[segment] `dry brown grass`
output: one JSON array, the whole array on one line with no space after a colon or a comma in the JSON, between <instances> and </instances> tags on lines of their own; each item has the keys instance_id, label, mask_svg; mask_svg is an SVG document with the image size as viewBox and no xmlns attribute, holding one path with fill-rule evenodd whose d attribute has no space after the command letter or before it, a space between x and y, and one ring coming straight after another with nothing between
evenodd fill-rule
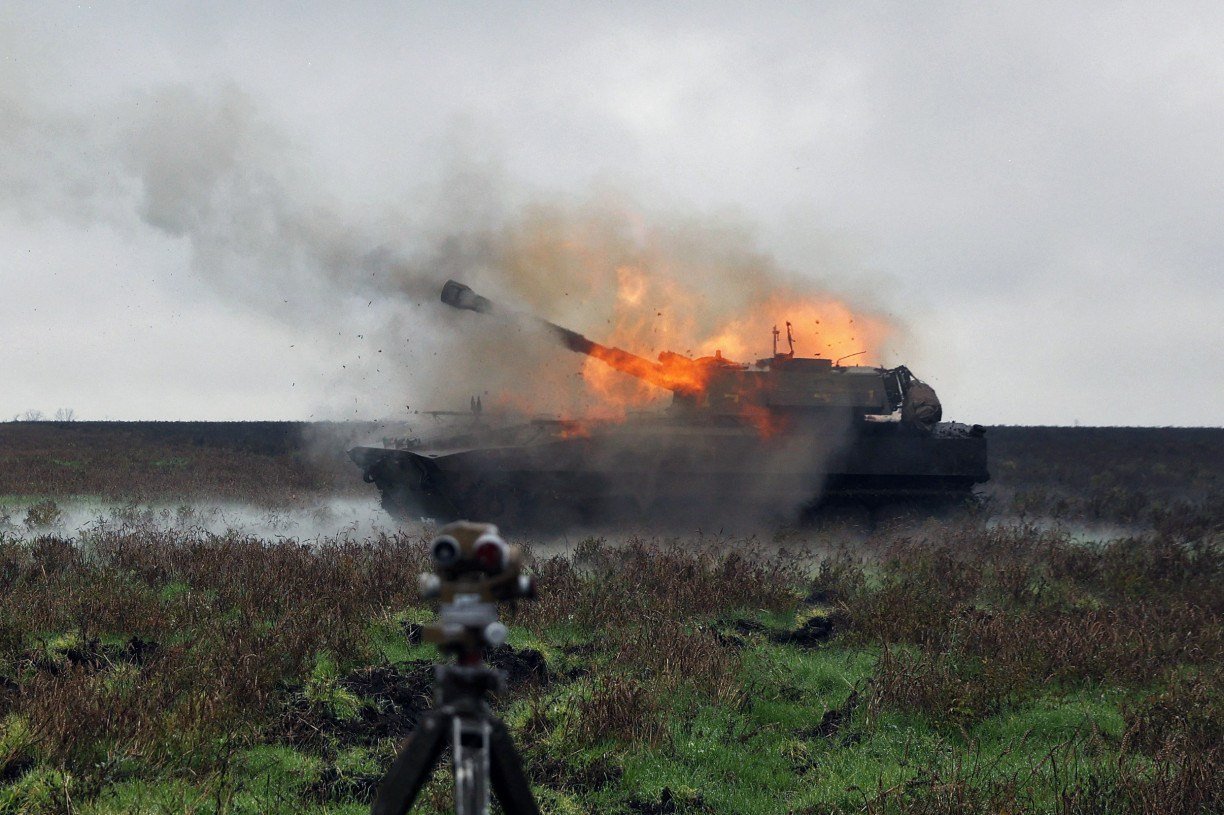
<instances>
[{"instance_id":1,"label":"dry brown grass","mask_svg":"<svg viewBox=\"0 0 1224 815\"><path fill-rule=\"evenodd\" d=\"M668 722L670 718L666 713L659 688L649 683L617 672L603 674L590 681L589 693L578 697L572 702L566 716L568 734L578 745L589 746L612 740L648 746L659 746L669 735Z\"/></svg>"},{"instance_id":2,"label":"dry brown grass","mask_svg":"<svg viewBox=\"0 0 1224 815\"><path fill-rule=\"evenodd\" d=\"M424 542L407 536L387 536L366 542L336 541L307 546L232 536L209 536L146 529L94 535L84 544L43 537L28 547L10 543L0 547L4 593L0 597L0 660L17 686L4 703L31 720L39 751L52 762L72 769L133 754L156 763L160 757L194 754L212 737L251 735L282 703L284 683L301 679L319 653L328 652L343 660L361 657L365 628L381 610L415 601L415 577L425 563Z\"/></svg>"},{"instance_id":3,"label":"dry brown grass","mask_svg":"<svg viewBox=\"0 0 1224 815\"><path fill-rule=\"evenodd\" d=\"M860 589L843 603L857 642L884 644L873 703L878 708L915 710L956 725L991 714L1013 699L1036 688L1099 682L1138 687L1172 671L1218 664L1224 654L1224 595L1224 563L1217 548L1201 541L1179 542L1160 536L1126 539L1103 545L1080 545L1059 534L1030 529L976 529L945 530L935 540L903 538L888 545L884 572L873 587Z\"/></svg>"},{"instance_id":4,"label":"dry brown grass","mask_svg":"<svg viewBox=\"0 0 1224 815\"><path fill-rule=\"evenodd\" d=\"M745 608L767 610L795 608L797 587L804 581L803 563L797 558L765 556L750 542L720 542L704 545L690 541L655 541L633 538L621 546L612 546L602 539L589 539L579 544L572 558L556 557L536 561L533 566L538 575L540 601L520 608L516 620L538 627L561 623L612 630L646 622L681 621L726 610Z\"/></svg>"}]
</instances>

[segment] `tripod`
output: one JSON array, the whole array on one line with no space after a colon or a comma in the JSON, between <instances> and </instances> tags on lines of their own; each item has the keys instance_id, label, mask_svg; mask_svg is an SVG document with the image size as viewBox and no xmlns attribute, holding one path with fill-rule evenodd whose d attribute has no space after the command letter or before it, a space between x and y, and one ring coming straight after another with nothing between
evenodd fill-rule
<instances>
[{"instance_id":1,"label":"tripod","mask_svg":"<svg viewBox=\"0 0 1224 815\"><path fill-rule=\"evenodd\" d=\"M519 755L504 724L493 715L487 695L502 689L502 674L483 663L484 647L504 644L509 632L497 619L497 602L535 596L534 580L522 573L522 549L507 545L494 525L458 521L443 527L429 547L436 572L421 575L421 596L441 598L438 622L424 627L423 638L458 659L455 665L438 664L435 669L434 708L424 714L381 783L371 811L373 815L405 815L436 768L448 743L452 750L455 815L488 815L490 787L507 815L540 815Z\"/></svg>"},{"instance_id":2,"label":"tripod","mask_svg":"<svg viewBox=\"0 0 1224 815\"><path fill-rule=\"evenodd\" d=\"M410 809L420 790L435 770L447 742L453 748L454 798L456 815L487 815L489 808L490 781L494 793L507 815L539 815L520 757L505 726L489 709L486 694L501 687L501 675L485 665L463 666L438 665L436 669L435 708L425 713L383 780L372 808L372 815L402 815Z\"/></svg>"}]
</instances>

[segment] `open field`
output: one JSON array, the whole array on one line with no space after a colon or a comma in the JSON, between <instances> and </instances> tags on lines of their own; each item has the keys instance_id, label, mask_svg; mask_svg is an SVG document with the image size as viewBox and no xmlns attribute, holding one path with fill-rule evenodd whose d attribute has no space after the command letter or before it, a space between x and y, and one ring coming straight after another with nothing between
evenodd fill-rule
<instances>
[{"instance_id":1,"label":"open field","mask_svg":"<svg viewBox=\"0 0 1224 815\"><path fill-rule=\"evenodd\" d=\"M507 613L512 643L492 656L511 678L499 712L511 725L545 812L700 813L1208 813L1224 809L1224 430L995 428L991 430L993 480L984 503L935 518L842 516L747 538L696 532L680 535L575 534L564 542L527 540L542 597ZM419 625L432 615L414 589L425 560L425 531L355 526L326 534L268 533L275 520L369 489L320 438L340 438L346 431L307 425L13 425L0 428L0 671L0 812L362 812L393 751L427 705L433 649L419 643ZM270 514L258 529L209 522L209 507L238 501ZM446 778L425 794L421 811L446 811ZM99 520L80 526L67 520L78 503L89 501Z\"/></svg>"},{"instance_id":2,"label":"open field","mask_svg":"<svg viewBox=\"0 0 1224 815\"><path fill-rule=\"evenodd\" d=\"M280 506L321 495L358 494L365 485L353 477L352 465L344 454L344 440L373 432L372 426L359 424L268 422L0 422L0 496L68 497L88 496L123 502L236 501L263 506Z\"/></svg>"}]
</instances>

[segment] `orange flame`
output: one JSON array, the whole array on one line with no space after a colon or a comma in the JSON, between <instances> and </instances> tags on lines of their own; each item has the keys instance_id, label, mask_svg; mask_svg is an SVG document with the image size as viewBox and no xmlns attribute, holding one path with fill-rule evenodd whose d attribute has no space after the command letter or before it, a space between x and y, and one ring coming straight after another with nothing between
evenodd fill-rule
<instances>
[{"instance_id":1,"label":"orange flame","mask_svg":"<svg viewBox=\"0 0 1224 815\"><path fill-rule=\"evenodd\" d=\"M791 323L797 356L823 357L838 360L853 356L853 363L866 364L876 355L891 330L883 320L855 313L847 304L834 298L805 296L784 288L742 305L743 313L730 319L702 321L700 312L708 299L672 280L653 277L634 267L617 268L617 295L608 329L598 341L646 358L653 370L644 371L640 362L621 364L644 376L639 379L612 368L604 353L586 358L581 376L601 407L597 412L604 417L623 417L627 411L664 405L672 398L667 389L698 393L704 390L711 369L663 353L669 351L694 358L719 354L726 359L749 364L772 356L773 328ZM778 419L762 408L745 406L744 419L769 436L779 431ZM778 351L789 352L785 330L781 330ZM652 362L661 353L659 364Z\"/></svg>"}]
</instances>

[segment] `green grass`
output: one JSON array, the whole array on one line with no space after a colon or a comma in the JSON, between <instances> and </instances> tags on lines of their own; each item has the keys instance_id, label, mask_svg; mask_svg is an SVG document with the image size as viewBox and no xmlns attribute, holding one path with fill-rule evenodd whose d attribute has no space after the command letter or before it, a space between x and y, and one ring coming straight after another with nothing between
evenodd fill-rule
<instances>
[{"instance_id":1,"label":"green grass","mask_svg":"<svg viewBox=\"0 0 1224 815\"><path fill-rule=\"evenodd\" d=\"M970 772L979 785L1021 779L1036 806L1052 805L1060 784L1067 782L1065 764L1074 763L1081 775L1107 767L1112 756L1106 747L1121 737L1120 694L1091 691L1039 698L1018 709L990 717L962 735L949 737L914 715L887 714L869 723L862 709L855 712L837 734L828 738L811 734L826 710L842 707L854 685L861 686L870 675L875 657L869 650L836 648L812 652L776 646L757 646L746 678L757 690L748 712L708 708L674 733L672 742L663 749L625 754L626 771L620 795L656 801L665 786L680 800L697 795L714 812L774 813L779 811L853 809L867 798L925 777L949 777Z\"/></svg>"},{"instance_id":2,"label":"green grass","mask_svg":"<svg viewBox=\"0 0 1224 815\"><path fill-rule=\"evenodd\" d=\"M124 813L166 814L193 811L216 812L220 810L237 815L264 813L330 813L368 811L368 807L335 807L301 798L310 783L320 775L321 763L317 757L285 747L261 746L240 752L225 773L217 773L194 783L185 778L153 779L129 779L109 785L81 812L93 815L117 815Z\"/></svg>"}]
</instances>

